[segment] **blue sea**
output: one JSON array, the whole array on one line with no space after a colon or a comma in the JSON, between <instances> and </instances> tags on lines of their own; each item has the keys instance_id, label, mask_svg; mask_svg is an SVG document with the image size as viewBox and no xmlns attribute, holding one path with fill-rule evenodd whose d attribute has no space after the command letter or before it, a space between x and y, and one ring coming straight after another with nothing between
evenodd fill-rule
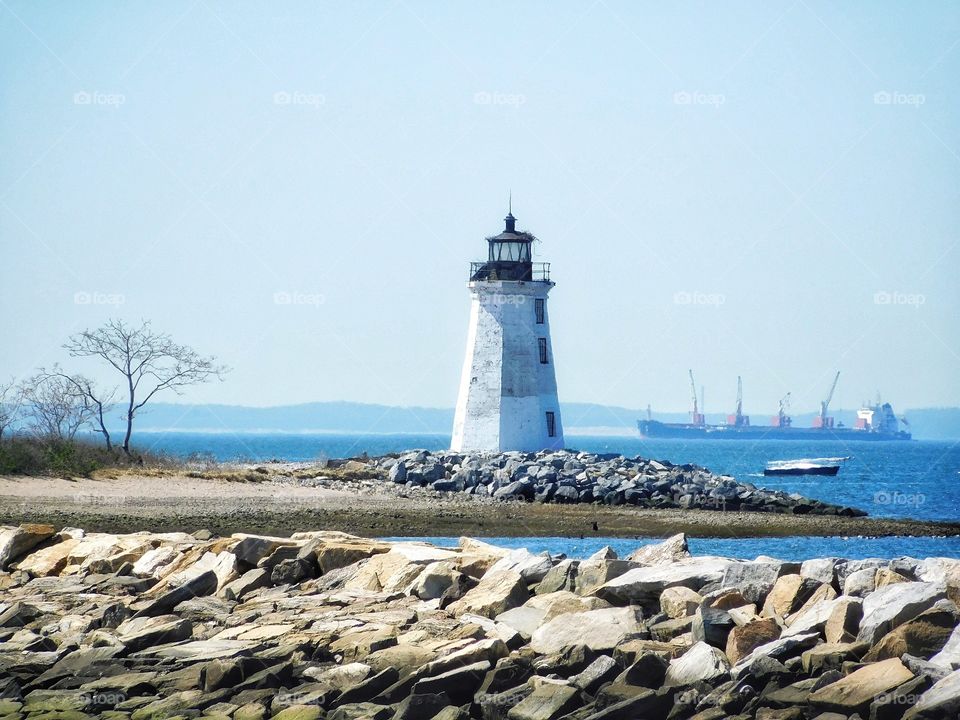
<instances>
[{"instance_id":1,"label":"blue sea","mask_svg":"<svg viewBox=\"0 0 960 720\"><path fill-rule=\"evenodd\" d=\"M960 521L960 442L927 441L881 442L650 440L624 436L567 436L567 446L581 450L667 460L676 463L693 463L740 480L865 510L870 516ZM389 434L321 434L142 432L137 439L138 447L185 457L193 455L224 461L303 461L401 452L412 449L443 450L449 446L449 435ZM787 559L827 555L849 557L944 556L960 557L960 538L804 538L721 538L692 540L690 548L696 552L745 557L767 554ZM849 457L837 477L763 477L762 471L767 461L808 457L839 457ZM583 540L558 538L497 538L500 544L564 552L571 556L587 555L605 544L621 549L638 542L598 538Z\"/></svg>"}]
</instances>

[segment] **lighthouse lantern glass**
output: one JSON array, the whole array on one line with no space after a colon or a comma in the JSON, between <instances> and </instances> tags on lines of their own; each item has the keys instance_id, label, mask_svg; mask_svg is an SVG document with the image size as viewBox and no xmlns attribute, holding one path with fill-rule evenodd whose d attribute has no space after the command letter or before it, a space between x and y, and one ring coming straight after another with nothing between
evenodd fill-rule
<instances>
[{"instance_id":1,"label":"lighthouse lantern glass","mask_svg":"<svg viewBox=\"0 0 960 720\"><path fill-rule=\"evenodd\" d=\"M530 246L529 242L503 241L491 242L490 251L490 261L531 262Z\"/></svg>"}]
</instances>

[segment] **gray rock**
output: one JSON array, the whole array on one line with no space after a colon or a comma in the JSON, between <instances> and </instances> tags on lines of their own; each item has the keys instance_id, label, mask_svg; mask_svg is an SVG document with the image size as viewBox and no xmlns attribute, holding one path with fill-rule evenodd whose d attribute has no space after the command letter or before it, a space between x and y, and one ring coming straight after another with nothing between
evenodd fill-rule
<instances>
[{"instance_id":1,"label":"gray rock","mask_svg":"<svg viewBox=\"0 0 960 720\"><path fill-rule=\"evenodd\" d=\"M903 716L904 720L939 720L947 718L960 716L960 670L957 670L935 683L930 689L923 693L915 705L906 711Z\"/></svg>"},{"instance_id":2,"label":"gray rock","mask_svg":"<svg viewBox=\"0 0 960 720\"><path fill-rule=\"evenodd\" d=\"M883 587L867 595L863 602L863 614L857 640L874 644L885 634L902 623L914 617L933 606L937 601L946 597L945 587L938 583L926 583L922 582L906 583L901 582Z\"/></svg>"},{"instance_id":3,"label":"gray rock","mask_svg":"<svg viewBox=\"0 0 960 720\"><path fill-rule=\"evenodd\" d=\"M733 563L727 567L721 583L721 589L738 589L746 601L760 606L780 575L781 567L780 563L759 562Z\"/></svg>"}]
</instances>

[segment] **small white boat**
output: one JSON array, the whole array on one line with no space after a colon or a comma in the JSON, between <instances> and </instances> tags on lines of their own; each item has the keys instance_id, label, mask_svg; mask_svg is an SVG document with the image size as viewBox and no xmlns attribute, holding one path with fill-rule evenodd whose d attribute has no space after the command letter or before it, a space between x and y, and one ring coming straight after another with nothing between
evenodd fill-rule
<instances>
[{"instance_id":1,"label":"small white boat","mask_svg":"<svg viewBox=\"0 0 960 720\"><path fill-rule=\"evenodd\" d=\"M767 476L790 475L810 475L833 476L837 474L842 463L850 459L850 457L836 457L832 458L810 458L790 460L771 461L767 463L763 474Z\"/></svg>"}]
</instances>

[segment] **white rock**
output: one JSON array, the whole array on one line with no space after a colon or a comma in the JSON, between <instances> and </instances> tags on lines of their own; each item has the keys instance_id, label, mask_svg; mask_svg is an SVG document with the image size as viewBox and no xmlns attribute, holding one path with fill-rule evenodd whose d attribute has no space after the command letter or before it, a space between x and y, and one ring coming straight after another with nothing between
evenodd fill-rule
<instances>
[{"instance_id":1,"label":"white rock","mask_svg":"<svg viewBox=\"0 0 960 720\"><path fill-rule=\"evenodd\" d=\"M531 637L536 630L543 622L546 612L545 610L525 605L508 610L496 616L495 620L508 626L514 629L527 638Z\"/></svg>"},{"instance_id":2,"label":"white rock","mask_svg":"<svg viewBox=\"0 0 960 720\"><path fill-rule=\"evenodd\" d=\"M692 558L667 565L635 568L605 583L596 590L594 594L612 602L643 604L658 602L661 593L668 587L683 586L697 591L708 583L721 580L726 569L732 561L725 558L705 556Z\"/></svg>"},{"instance_id":3,"label":"white rock","mask_svg":"<svg viewBox=\"0 0 960 720\"><path fill-rule=\"evenodd\" d=\"M642 634L644 629L636 609L631 607L623 607L562 614L557 616L537 629L531 637L530 647L537 653L550 654L558 652L565 646L583 644L594 650L610 650L629 637Z\"/></svg>"},{"instance_id":4,"label":"white rock","mask_svg":"<svg viewBox=\"0 0 960 720\"><path fill-rule=\"evenodd\" d=\"M159 577L161 569L174 561L180 553L172 546L163 546L148 551L137 560L133 566L133 574L142 577L149 577L147 576Z\"/></svg>"},{"instance_id":5,"label":"white rock","mask_svg":"<svg viewBox=\"0 0 960 720\"><path fill-rule=\"evenodd\" d=\"M665 687L687 686L699 681L708 681L726 676L730 669L729 663L724 653L702 641L696 643L687 650L681 657L671 660L663 683Z\"/></svg>"},{"instance_id":6,"label":"white rock","mask_svg":"<svg viewBox=\"0 0 960 720\"><path fill-rule=\"evenodd\" d=\"M843 594L849 596L860 597L864 597L875 590L875 586L876 568L869 567L858 570L847 575L843 585Z\"/></svg>"},{"instance_id":7,"label":"white rock","mask_svg":"<svg viewBox=\"0 0 960 720\"><path fill-rule=\"evenodd\" d=\"M956 626L947 641L941 650L930 658L930 662L942 668L949 670L955 670L960 669L960 626Z\"/></svg>"},{"instance_id":8,"label":"white rock","mask_svg":"<svg viewBox=\"0 0 960 720\"><path fill-rule=\"evenodd\" d=\"M850 602L851 598L844 596L840 596L831 600L824 600L801 612L782 633L783 637L811 632L821 633L834 609L838 606Z\"/></svg>"},{"instance_id":9,"label":"white rock","mask_svg":"<svg viewBox=\"0 0 960 720\"><path fill-rule=\"evenodd\" d=\"M662 565L676 562L690 557L685 533L680 533L670 537L663 541L642 546L628 555L627 560L647 566Z\"/></svg>"},{"instance_id":10,"label":"white rock","mask_svg":"<svg viewBox=\"0 0 960 720\"><path fill-rule=\"evenodd\" d=\"M552 568L553 564L548 554L536 555L523 548L510 551L511 552L501 558L488 569L488 574L510 570L519 573L528 584L538 582L543 579L547 572Z\"/></svg>"}]
</instances>

